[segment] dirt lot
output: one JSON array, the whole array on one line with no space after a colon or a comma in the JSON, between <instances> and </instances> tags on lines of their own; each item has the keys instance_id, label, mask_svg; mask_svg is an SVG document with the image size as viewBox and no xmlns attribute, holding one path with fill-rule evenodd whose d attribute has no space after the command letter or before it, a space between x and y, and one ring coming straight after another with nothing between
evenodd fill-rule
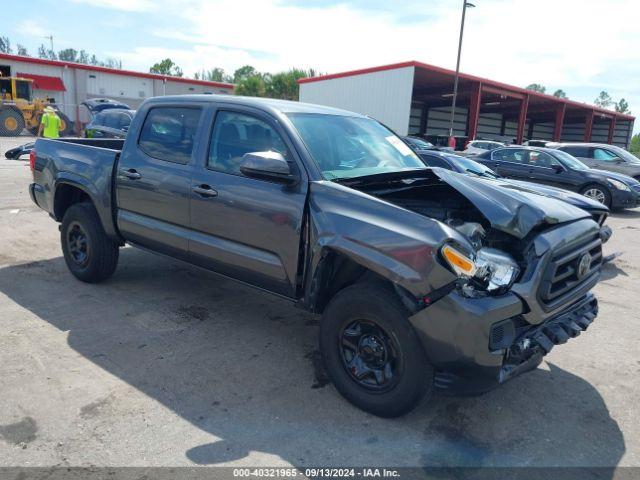
<instances>
[{"instance_id":1,"label":"dirt lot","mask_svg":"<svg viewBox=\"0 0 640 480\"><path fill-rule=\"evenodd\" d=\"M112 279L101 285L87 285L75 280L68 272L61 256L57 224L31 203L26 189L31 177L27 161L8 161L0 159L0 466L79 466L281 465L480 466L640 466L640 306L640 210L615 214L609 221L615 232L605 251L621 251L624 255L604 269L604 277L596 290L602 310L597 320L584 335L553 351L539 369L479 398L454 398L437 395L408 416L388 421L361 412L342 399L318 369L316 346L317 319L292 307L289 303L218 278L188 266L130 248L123 249L118 270ZM21 141L2 139L1 152Z\"/></svg>"}]
</instances>

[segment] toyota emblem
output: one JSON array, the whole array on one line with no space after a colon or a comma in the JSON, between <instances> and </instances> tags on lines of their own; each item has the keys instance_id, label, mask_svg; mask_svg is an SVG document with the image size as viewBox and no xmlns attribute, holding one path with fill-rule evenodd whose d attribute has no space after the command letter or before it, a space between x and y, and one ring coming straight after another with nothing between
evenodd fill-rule
<instances>
[{"instance_id":1,"label":"toyota emblem","mask_svg":"<svg viewBox=\"0 0 640 480\"><path fill-rule=\"evenodd\" d=\"M588 273L590 269L592 258L589 253L584 253L580 258L578 262L577 271L577 275L578 279L584 278Z\"/></svg>"}]
</instances>

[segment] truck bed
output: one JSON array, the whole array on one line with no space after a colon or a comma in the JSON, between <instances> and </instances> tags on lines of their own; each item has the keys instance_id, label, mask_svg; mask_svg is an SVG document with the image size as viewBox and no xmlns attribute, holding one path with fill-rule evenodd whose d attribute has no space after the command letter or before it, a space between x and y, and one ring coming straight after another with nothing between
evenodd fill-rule
<instances>
[{"instance_id":1,"label":"truck bed","mask_svg":"<svg viewBox=\"0 0 640 480\"><path fill-rule=\"evenodd\" d=\"M76 138L46 139L40 137L35 144L35 160L33 164L34 187L30 193L37 205L48 212L56 219L60 220L55 210L55 199L57 194L62 191L61 186L82 186L93 202L107 231L111 233L116 233L112 218L113 193L111 188L114 169L124 143L124 139L98 139Z\"/></svg>"}]
</instances>

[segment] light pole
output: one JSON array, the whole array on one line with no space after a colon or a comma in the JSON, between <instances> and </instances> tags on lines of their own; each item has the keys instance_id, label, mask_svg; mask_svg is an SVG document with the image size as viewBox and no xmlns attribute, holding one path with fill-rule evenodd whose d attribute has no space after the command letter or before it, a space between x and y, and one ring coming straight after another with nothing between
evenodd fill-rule
<instances>
[{"instance_id":1,"label":"light pole","mask_svg":"<svg viewBox=\"0 0 640 480\"><path fill-rule=\"evenodd\" d=\"M48 39L50 40L50 44L52 55L54 51L53 40L53 36L51 35L43 37L46 39Z\"/></svg>"},{"instance_id":2,"label":"light pole","mask_svg":"<svg viewBox=\"0 0 640 480\"><path fill-rule=\"evenodd\" d=\"M475 5L465 0L463 0L463 6L461 23L459 41L457 59L454 81L454 85L452 101L449 135L449 146L455 148L455 140L453 132L454 128L454 121L458 86L461 51L464 27L466 11L466 9L475 7Z\"/></svg>"}]
</instances>

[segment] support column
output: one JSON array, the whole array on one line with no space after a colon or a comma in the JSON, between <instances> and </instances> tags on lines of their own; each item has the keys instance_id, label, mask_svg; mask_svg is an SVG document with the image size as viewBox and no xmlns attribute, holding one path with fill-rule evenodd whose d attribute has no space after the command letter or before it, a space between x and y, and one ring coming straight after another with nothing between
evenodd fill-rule
<instances>
[{"instance_id":1,"label":"support column","mask_svg":"<svg viewBox=\"0 0 640 480\"><path fill-rule=\"evenodd\" d=\"M611 144L613 143L613 139L616 126L616 116L613 116L611 119L609 128L608 137L607 143Z\"/></svg>"},{"instance_id":2,"label":"support column","mask_svg":"<svg viewBox=\"0 0 640 480\"><path fill-rule=\"evenodd\" d=\"M528 107L529 95L525 95L521 101L519 114L518 119L517 131L516 140L516 144L523 144L524 130L526 121L527 111Z\"/></svg>"},{"instance_id":3,"label":"support column","mask_svg":"<svg viewBox=\"0 0 640 480\"><path fill-rule=\"evenodd\" d=\"M563 103L556 112L554 130L553 141L557 142L561 141L562 130L563 128L564 120L566 109L566 104Z\"/></svg>"},{"instance_id":4,"label":"support column","mask_svg":"<svg viewBox=\"0 0 640 480\"><path fill-rule=\"evenodd\" d=\"M584 137L584 141L586 142L590 142L592 133L594 117L594 112L593 110L589 110L586 116L585 124Z\"/></svg>"},{"instance_id":5,"label":"support column","mask_svg":"<svg viewBox=\"0 0 640 480\"><path fill-rule=\"evenodd\" d=\"M475 139L477 134L477 129L479 118L480 109L481 103L482 89L482 85L479 81L478 83L473 85L471 93L469 110L468 115L468 125L467 132L469 141Z\"/></svg>"}]
</instances>

